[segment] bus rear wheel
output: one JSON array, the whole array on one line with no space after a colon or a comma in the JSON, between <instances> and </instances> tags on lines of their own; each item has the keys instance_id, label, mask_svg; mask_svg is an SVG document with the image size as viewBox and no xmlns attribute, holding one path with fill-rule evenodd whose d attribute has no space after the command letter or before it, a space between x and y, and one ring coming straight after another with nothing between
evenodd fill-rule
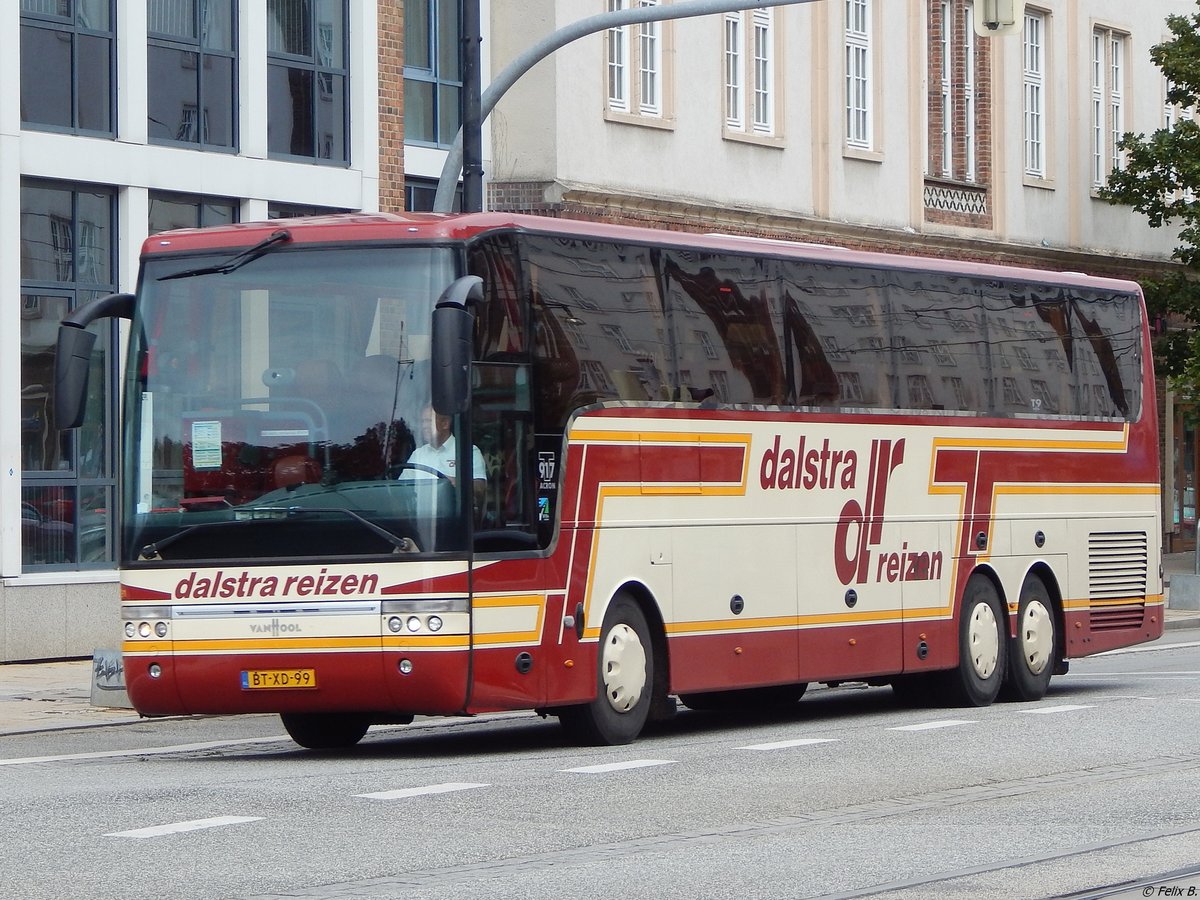
<instances>
[{"instance_id":1,"label":"bus rear wheel","mask_svg":"<svg viewBox=\"0 0 1200 900\"><path fill-rule=\"evenodd\" d=\"M970 578L964 591L959 622L959 665L955 668L940 675L942 697L949 705L972 707L988 706L996 699L1003 681L1007 658L1005 616L996 587L988 577L976 574Z\"/></svg>"},{"instance_id":2,"label":"bus rear wheel","mask_svg":"<svg viewBox=\"0 0 1200 900\"><path fill-rule=\"evenodd\" d=\"M562 709L558 714L563 728L574 742L589 745L615 745L631 743L642 731L649 713L654 675L654 659L649 629L644 613L630 596L622 593L613 598L606 613L597 655L597 697L589 703Z\"/></svg>"},{"instance_id":3,"label":"bus rear wheel","mask_svg":"<svg viewBox=\"0 0 1200 900\"><path fill-rule=\"evenodd\" d=\"M283 713L281 717L284 728L297 744L307 749L319 750L342 749L356 745L366 733L371 723L370 716L351 713L301 714L295 713Z\"/></svg>"},{"instance_id":4,"label":"bus rear wheel","mask_svg":"<svg viewBox=\"0 0 1200 900\"><path fill-rule=\"evenodd\" d=\"M1006 700L1029 701L1040 700L1046 693L1055 667L1057 639L1054 607L1044 582L1035 575L1030 575L1022 587L1017 614L1017 631L1015 639L1009 641L1008 668L1000 696Z\"/></svg>"}]
</instances>

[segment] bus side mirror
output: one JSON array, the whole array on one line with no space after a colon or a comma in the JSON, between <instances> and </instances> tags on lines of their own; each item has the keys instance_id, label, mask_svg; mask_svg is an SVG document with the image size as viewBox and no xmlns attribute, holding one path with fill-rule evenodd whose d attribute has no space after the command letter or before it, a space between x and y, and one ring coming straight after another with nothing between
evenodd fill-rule
<instances>
[{"instance_id":1,"label":"bus side mirror","mask_svg":"<svg viewBox=\"0 0 1200 900\"><path fill-rule=\"evenodd\" d=\"M432 403L436 412L443 415L455 415L463 413L469 408L470 399L474 314L470 306L483 302L483 280L476 276L465 276L456 280L442 293L433 312L431 344L432 367L431 378Z\"/></svg>"},{"instance_id":2,"label":"bus side mirror","mask_svg":"<svg viewBox=\"0 0 1200 900\"><path fill-rule=\"evenodd\" d=\"M113 317L132 318L135 299L132 294L111 294L83 305L63 320L59 327L55 363L54 419L57 429L64 430L77 427L82 423L85 412L88 378L96 336L86 329L96 318Z\"/></svg>"}]
</instances>

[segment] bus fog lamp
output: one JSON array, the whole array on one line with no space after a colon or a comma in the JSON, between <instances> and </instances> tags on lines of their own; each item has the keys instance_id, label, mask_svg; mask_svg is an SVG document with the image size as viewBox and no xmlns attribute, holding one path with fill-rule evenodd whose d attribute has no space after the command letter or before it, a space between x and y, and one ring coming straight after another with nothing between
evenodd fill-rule
<instances>
[{"instance_id":1,"label":"bus fog lamp","mask_svg":"<svg viewBox=\"0 0 1200 900\"><path fill-rule=\"evenodd\" d=\"M403 628L403 623L400 617L396 616L392 616L387 621L387 626L390 631L394 633L399 633Z\"/></svg>"},{"instance_id":2,"label":"bus fog lamp","mask_svg":"<svg viewBox=\"0 0 1200 900\"><path fill-rule=\"evenodd\" d=\"M434 615L429 617L427 624L428 627L431 632L435 632L440 631L443 626L443 620L438 616Z\"/></svg>"},{"instance_id":3,"label":"bus fog lamp","mask_svg":"<svg viewBox=\"0 0 1200 900\"><path fill-rule=\"evenodd\" d=\"M134 622L126 622L124 629L126 637L131 638L135 637L137 628Z\"/></svg>"},{"instance_id":4,"label":"bus fog lamp","mask_svg":"<svg viewBox=\"0 0 1200 900\"><path fill-rule=\"evenodd\" d=\"M156 636L163 639L167 634L168 628L167 622L160 621L155 624L154 629Z\"/></svg>"},{"instance_id":5,"label":"bus fog lamp","mask_svg":"<svg viewBox=\"0 0 1200 900\"><path fill-rule=\"evenodd\" d=\"M401 674L408 675L413 671L413 662L406 658L400 660L398 663L398 669Z\"/></svg>"},{"instance_id":6,"label":"bus fog lamp","mask_svg":"<svg viewBox=\"0 0 1200 900\"><path fill-rule=\"evenodd\" d=\"M407 620L407 627L410 632L417 632L421 630L422 624L420 618L413 616Z\"/></svg>"},{"instance_id":7,"label":"bus fog lamp","mask_svg":"<svg viewBox=\"0 0 1200 900\"><path fill-rule=\"evenodd\" d=\"M152 663L148 668L148 673L150 677L156 679L160 678L162 674L162 670L160 665L156 663Z\"/></svg>"},{"instance_id":8,"label":"bus fog lamp","mask_svg":"<svg viewBox=\"0 0 1200 900\"><path fill-rule=\"evenodd\" d=\"M151 625L147 622L141 622L138 627L138 632L141 637L146 638L150 637L152 632Z\"/></svg>"}]
</instances>

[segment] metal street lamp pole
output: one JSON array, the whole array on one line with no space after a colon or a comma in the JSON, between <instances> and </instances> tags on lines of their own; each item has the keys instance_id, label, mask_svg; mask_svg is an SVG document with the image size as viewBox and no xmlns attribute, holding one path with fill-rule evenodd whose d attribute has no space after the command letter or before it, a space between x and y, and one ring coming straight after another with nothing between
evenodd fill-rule
<instances>
[{"instance_id":1,"label":"metal street lamp pole","mask_svg":"<svg viewBox=\"0 0 1200 900\"><path fill-rule=\"evenodd\" d=\"M461 74L463 81L462 106L462 125L456 143L461 139L462 157L465 162L463 170L463 212L479 212L483 210L482 124L481 105L480 45L482 40L481 29L480 0L463 0L461 52Z\"/></svg>"}]
</instances>

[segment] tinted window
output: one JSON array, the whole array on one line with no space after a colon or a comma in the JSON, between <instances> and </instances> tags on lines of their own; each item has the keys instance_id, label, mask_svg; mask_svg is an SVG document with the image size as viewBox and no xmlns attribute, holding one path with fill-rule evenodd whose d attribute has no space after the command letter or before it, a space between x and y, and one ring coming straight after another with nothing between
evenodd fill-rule
<instances>
[{"instance_id":1,"label":"tinted window","mask_svg":"<svg viewBox=\"0 0 1200 900\"><path fill-rule=\"evenodd\" d=\"M780 404L787 394L784 367L772 318L772 307L777 304L779 286L774 261L760 258L703 254L684 251L665 251L662 268L678 366L679 399L702 401L710 397L721 403Z\"/></svg>"}]
</instances>

